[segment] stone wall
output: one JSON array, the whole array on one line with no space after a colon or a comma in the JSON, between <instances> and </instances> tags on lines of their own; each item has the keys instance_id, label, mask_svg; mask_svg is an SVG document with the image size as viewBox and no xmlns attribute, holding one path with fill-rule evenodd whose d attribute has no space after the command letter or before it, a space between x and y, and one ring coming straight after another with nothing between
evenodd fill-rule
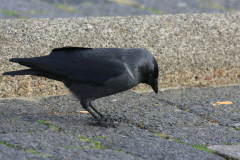
<instances>
[{"instance_id":1,"label":"stone wall","mask_svg":"<svg viewBox=\"0 0 240 160\"><path fill-rule=\"evenodd\" d=\"M25 68L17 64L9 63L7 60L13 57L30 57L48 55L53 48L68 46L76 46L97 48L98 47L140 48L144 48L152 52L158 61L160 73L159 82L159 88L177 87L181 86L194 87L211 86L231 84L235 84L240 82L240 65L239 61L240 47L240 13L229 13L225 14L189 14L153 16L115 17L79 18L55 19L36 19L0 20L0 73L7 71ZM0 75L0 97L31 96L35 97L68 93L68 91L61 82L54 81L49 79L32 76L17 76L13 77ZM151 89L143 85L139 85L133 89L138 91Z\"/></svg>"}]
</instances>

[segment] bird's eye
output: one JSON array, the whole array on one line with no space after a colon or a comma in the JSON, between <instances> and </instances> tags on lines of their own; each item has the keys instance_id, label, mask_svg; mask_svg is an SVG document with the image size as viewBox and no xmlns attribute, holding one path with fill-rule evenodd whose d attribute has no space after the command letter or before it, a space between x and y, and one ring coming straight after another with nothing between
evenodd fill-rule
<instances>
[{"instance_id":1,"label":"bird's eye","mask_svg":"<svg viewBox=\"0 0 240 160\"><path fill-rule=\"evenodd\" d=\"M150 74L149 73L149 77L152 77L154 75Z\"/></svg>"}]
</instances>

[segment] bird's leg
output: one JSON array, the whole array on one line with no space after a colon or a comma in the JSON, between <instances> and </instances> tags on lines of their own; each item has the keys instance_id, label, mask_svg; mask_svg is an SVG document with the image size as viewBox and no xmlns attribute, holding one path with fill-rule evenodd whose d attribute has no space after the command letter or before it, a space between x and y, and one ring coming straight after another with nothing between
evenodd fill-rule
<instances>
[{"instance_id":1,"label":"bird's leg","mask_svg":"<svg viewBox=\"0 0 240 160\"><path fill-rule=\"evenodd\" d=\"M109 126L107 123L103 122L101 118L99 118L96 114L92 112L88 106L89 106L89 102L82 101L84 102L81 102L82 107L90 113L102 126L107 127Z\"/></svg>"},{"instance_id":2,"label":"bird's leg","mask_svg":"<svg viewBox=\"0 0 240 160\"><path fill-rule=\"evenodd\" d=\"M103 119L104 117L104 115L99 112L93 105L90 101L89 103L89 106Z\"/></svg>"}]
</instances>

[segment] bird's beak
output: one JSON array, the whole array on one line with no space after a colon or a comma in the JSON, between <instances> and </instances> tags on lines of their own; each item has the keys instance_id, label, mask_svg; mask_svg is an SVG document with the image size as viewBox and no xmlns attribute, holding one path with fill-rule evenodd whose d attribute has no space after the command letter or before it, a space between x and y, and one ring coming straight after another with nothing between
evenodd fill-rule
<instances>
[{"instance_id":1,"label":"bird's beak","mask_svg":"<svg viewBox=\"0 0 240 160\"><path fill-rule=\"evenodd\" d=\"M158 92L158 80L156 79L150 79L148 82L148 83L152 88L157 95Z\"/></svg>"}]
</instances>

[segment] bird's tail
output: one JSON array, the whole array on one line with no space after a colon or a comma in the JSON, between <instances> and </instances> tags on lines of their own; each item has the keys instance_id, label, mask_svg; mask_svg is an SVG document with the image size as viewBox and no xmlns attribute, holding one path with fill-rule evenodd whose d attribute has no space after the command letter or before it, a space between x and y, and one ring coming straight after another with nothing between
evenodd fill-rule
<instances>
[{"instance_id":1,"label":"bird's tail","mask_svg":"<svg viewBox=\"0 0 240 160\"><path fill-rule=\"evenodd\" d=\"M46 56L44 56L42 57L26 58L12 58L8 61L12 62L19 63L19 64L24 66L31 67L41 64L41 62L44 62L48 60L48 57Z\"/></svg>"},{"instance_id":2,"label":"bird's tail","mask_svg":"<svg viewBox=\"0 0 240 160\"><path fill-rule=\"evenodd\" d=\"M21 65L28 67L30 67L30 69L21 70L15 71L11 71L3 73L3 75L13 75L11 76L18 75L33 75L40 76L61 81L66 78L67 78L68 74L54 67L54 65L52 62L50 57L48 56L41 56L43 57L25 58L13 58L8 61L18 63Z\"/></svg>"},{"instance_id":3,"label":"bird's tail","mask_svg":"<svg viewBox=\"0 0 240 160\"><path fill-rule=\"evenodd\" d=\"M41 70L36 69L36 66L41 66L39 67L43 66L46 67L46 63L45 65L44 62L48 62L48 60L47 56L42 56L44 57L27 58L13 58L8 61L18 63L21 65L32 68L30 69L20 70L16 71L12 71L3 73L3 75L40 75L44 72L41 72Z\"/></svg>"}]
</instances>

